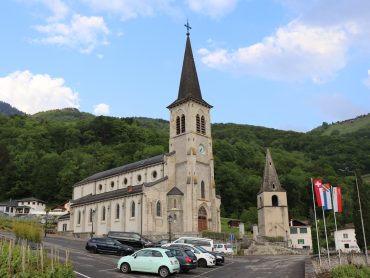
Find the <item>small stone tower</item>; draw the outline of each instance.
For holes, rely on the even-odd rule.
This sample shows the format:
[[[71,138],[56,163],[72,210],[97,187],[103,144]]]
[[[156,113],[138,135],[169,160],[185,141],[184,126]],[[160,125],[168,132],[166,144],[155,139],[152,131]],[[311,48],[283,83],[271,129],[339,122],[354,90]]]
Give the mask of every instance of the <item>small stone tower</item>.
[[[288,212],[287,194],[285,189],[281,186],[269,149],[267,149],[263,181],[259,192],[257,196],[258,222],[259,234],[260,236],[277,237],[283,237],[286,241],[287,239],[289,231]]]

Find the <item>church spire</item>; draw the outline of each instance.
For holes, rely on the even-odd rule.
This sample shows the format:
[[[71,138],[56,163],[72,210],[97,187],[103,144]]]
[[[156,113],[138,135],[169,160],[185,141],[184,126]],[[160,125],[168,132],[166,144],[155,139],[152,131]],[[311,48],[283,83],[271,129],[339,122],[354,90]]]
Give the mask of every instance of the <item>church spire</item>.
[[[270,151],[267,147],[266,158],[264,173],[263,182],[259,193],[266,192],[266,191],[275,192],[285,192],[285,190],[281,185],[279,181],[277,173],[270,153]]]
[[[186,101],[193,100],[210,108],[213,107],[203,100],[199,83],[195,64],[190,40],[190,35],[189,30],[191,28],[188,23],[184,26],[187,28],[187,35],[186,44],[184,56],[181,76],[179,88],[178,97],[173,103],[168,106],[168,108],[171,108]]]

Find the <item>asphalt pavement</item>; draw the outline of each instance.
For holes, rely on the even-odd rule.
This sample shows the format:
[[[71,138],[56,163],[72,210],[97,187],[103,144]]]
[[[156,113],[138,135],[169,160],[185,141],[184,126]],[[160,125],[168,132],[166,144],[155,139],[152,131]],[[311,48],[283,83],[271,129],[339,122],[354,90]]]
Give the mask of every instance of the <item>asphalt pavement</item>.
[[[197,277],[208,278],[270,278],[274,277],[285,278],[297,278],[304,277],[304,264],[305,256],[246,256],[244,257],[227,257],[224,265],[207,268],[198,268],[185,274],[181,273],[170,277],[184,277],[193,278]],[[141,278],[160,277],[155,274],[138,273],[122,274],[116,267],[116,263],[120,257],[115,255],[101,254],[93,254],[85,250],[85,241],[56,236],[52,235],[44,239],[45,248],[54,248],[58,251],[61,261],[65,260],[66,253],[65,250],[69,250],[69,258],[73,265],[77,277],[92,278],[119,278],[130,278],[132,277]]]

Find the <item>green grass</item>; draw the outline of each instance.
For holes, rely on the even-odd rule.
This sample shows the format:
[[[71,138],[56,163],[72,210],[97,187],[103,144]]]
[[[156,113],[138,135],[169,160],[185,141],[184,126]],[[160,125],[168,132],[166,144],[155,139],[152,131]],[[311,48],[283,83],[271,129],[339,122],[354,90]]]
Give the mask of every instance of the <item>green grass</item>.
[[[366,278],[370,277],[370,268],[368,267],[360,266],[362,267],[357,267],[354,265],[341,265],[343,266],[338,266],[332,269],[331,272],[331,277],[336,278],[347,278],[351,277]]]
[[[228,223],[229,219],[230,218],[221,218],[221,232],[230,234],[231,233],[232,233],[237,236],[239,233],[239,228],[231,227],[232,228],[228,227],[227,221]]]

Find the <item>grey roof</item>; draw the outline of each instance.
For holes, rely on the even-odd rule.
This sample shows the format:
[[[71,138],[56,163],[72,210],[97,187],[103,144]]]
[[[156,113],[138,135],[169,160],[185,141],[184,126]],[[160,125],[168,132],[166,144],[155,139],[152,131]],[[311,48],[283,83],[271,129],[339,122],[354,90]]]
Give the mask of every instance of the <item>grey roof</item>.
[[[163,177],[152,182],[144,183],[143,182],[143,186],[148,187],[154,186],[155,185],[163,181],[168,179],[168,176],[164,176],[166,177]]]
[[[71,204],[72,207],[78,205],[97,202],[100,201],[111,199],[133,194],[141,193],[143,188],[143,185],[132,186],[132,191],[128,193],[128,188],[125,188],[111,191],[99,194],[94,195],[90,194],[80,198],[72,201]]]
[[[16,207],[18,206],[18,201],[16,200],[12,200],[8,201],[0,202],[0,206]]]
[[[118,167],[101,172],[100,172],[88,177],[81,181],[77,182],[74,186],[76,186],[107,177],[112,176],[131,171],[137,169],[149,166],[150,165],[156,164],[163,163],[166,155],[169,156],[175,153],[173,152],[165,154],[158,155],[150,158],[149,158],[132,163],[128,164]]]
[[[277,173],[270,153],[269,149],[267,149],[265,166],[264,173],[263,183],[262,184],[259,193],[264,192],[284,192],[286,191],[281,185],[279,181]]]
[[[34,197],[27,197],[29,198],[18,199],[17,201],[23,202],[28,201],[26,202],[31,201],[35,201],[43,203],[47,203],[46,202]]]
[[[184,194],[178,187],[174,186],[167,194],[168,195],[179,195],[183,196]]]
[[[68,214],[65,214],[59,217],[58,220],[69,220],[70,218],[70,213],[66,213]]]
[[[293,225],[291,226],[310,226],[308,223],[308,221],[304,221],[300,220],[292,219],[292,223]]]
[[[197,73],[193,56],[191,44],[189,34],[187,34],[186,46],[184,56],[181,76],[179,88],[178,97],[173,103],[168,106],[168,109],[187,101],[192,100],[210,108],[213,107],[202,99],[201,91],[198,79]]]

